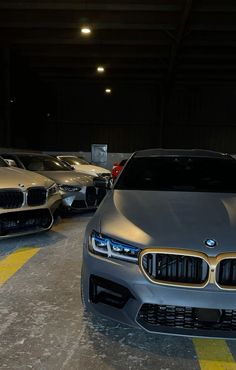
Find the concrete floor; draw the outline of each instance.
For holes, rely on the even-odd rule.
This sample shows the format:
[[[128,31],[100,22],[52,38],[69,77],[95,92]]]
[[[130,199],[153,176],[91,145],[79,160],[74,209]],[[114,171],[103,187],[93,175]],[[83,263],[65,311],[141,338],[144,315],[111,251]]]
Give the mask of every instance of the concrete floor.
[[[0,288],[0,369],[15,369],[54,370],[64,369],[68,370],[113,369],[159,369],[163,370],[180,369],[201,369],[201,363],[194,349],[193,341],[189,338],[154,335],[148,334],[141,330],[127,327],[105,319],[85,317],[80,298],[80,276],[83,232],[92,214],[87,214],[64,219],[49,232],[39,235],[15,239],[0,241],[0,261],[21,246],[35,246],[40,247],[40,251],[34,256]],[[230,341],[228,347],[236,360],[236,342]],[[236,369],[235,363],[231,363],[218,369]],[[214,369],[213,366],[206,369]]]

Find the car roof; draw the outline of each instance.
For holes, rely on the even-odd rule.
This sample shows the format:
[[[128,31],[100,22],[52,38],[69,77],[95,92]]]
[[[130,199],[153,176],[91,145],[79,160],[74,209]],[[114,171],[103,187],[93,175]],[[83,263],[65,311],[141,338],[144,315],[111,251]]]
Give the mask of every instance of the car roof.
[[[7,156],[5,155],[22,156],[20,155],[29,156],[38,156],[53,157],[49,155],[44,153],[36,152],[20,152],[8,151],[6,152],[2,152],[1,151],[0,156],[2,155]]]
[[[58,157],[71,157],[75,158],[73,157],[78,158],[78,156],[76,155],[70,155],[64,154],[66,155],[62,154],[59,154],[61,155],[55,155]]]
[[[85,158],[81,155],[66,154],[60,154],[55,156],[60,157],[69,157],[83,159]]]
[[[134,153],[135,157],[143,157],[164,156],[176,156],[197,157],[218,158],[222,159],[228,157],[234,159],[228,154],[222,153],[214,151],[209,150],[191,149],[165,149],[156,148],[152,149],[141,150]]]

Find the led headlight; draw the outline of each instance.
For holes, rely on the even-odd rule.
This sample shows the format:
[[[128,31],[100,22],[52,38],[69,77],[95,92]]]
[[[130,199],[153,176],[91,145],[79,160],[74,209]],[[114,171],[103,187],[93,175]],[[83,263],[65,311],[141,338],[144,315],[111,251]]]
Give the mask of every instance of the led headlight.
[[[49,187],[48,190],[48,195],[49,197],[57,193],[58,193],[59,189],[58,185],[55,183]]]
[[[78,186],[68,185],[59,185],[59,189],[64,192],[74,192],[82,190],[80,189],[82,188]]]
[[[120,259],[136,263],[138,260],[138,255],[140,251],[140,249],[136,247],[118,241],[93,231],[90,238],[89,247],[90,251],[96,254],[99,254],[104,256],[105,257],[111,257]]]

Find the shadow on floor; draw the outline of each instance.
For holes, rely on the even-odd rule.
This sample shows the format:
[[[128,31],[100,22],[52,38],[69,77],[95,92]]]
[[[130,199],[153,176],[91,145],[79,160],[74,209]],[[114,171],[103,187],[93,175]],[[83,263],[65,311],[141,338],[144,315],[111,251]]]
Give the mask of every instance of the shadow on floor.
[[[145,355],[149,360],[149,365],[158,358],[160,360],[164,358],[169,360],[175,357],[175,365],[177,360],[181,363],[191,361],[196,357],[195,355],[191,338],[162,335],[148,333],[141,329],[127,326],[122,324],[93,315],[84,313],[85,329],[85,341],[89,341],[92,347],[93,353],[101,354],[110,361],[111,357],[115,358],[119,354],[131,352],[138,362],[143,362],[143,366],[145,369]],[[113,368],[120,368],[120,366],[113,363]],[[185,369],[184,363],[182,367],[182,369]],[[156,363],[155,368],[159,368]],[[191,369],[195,369],[193,365]]]

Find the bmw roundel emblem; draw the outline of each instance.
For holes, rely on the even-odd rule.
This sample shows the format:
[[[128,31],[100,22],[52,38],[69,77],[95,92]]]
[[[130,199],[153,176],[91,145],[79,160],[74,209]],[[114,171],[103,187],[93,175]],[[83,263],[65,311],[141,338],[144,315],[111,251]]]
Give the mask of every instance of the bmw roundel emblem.
[[[217,244],[216,240],[212,239],[206,239],[205,241],[205,245],[210,248],[214,248]]]

